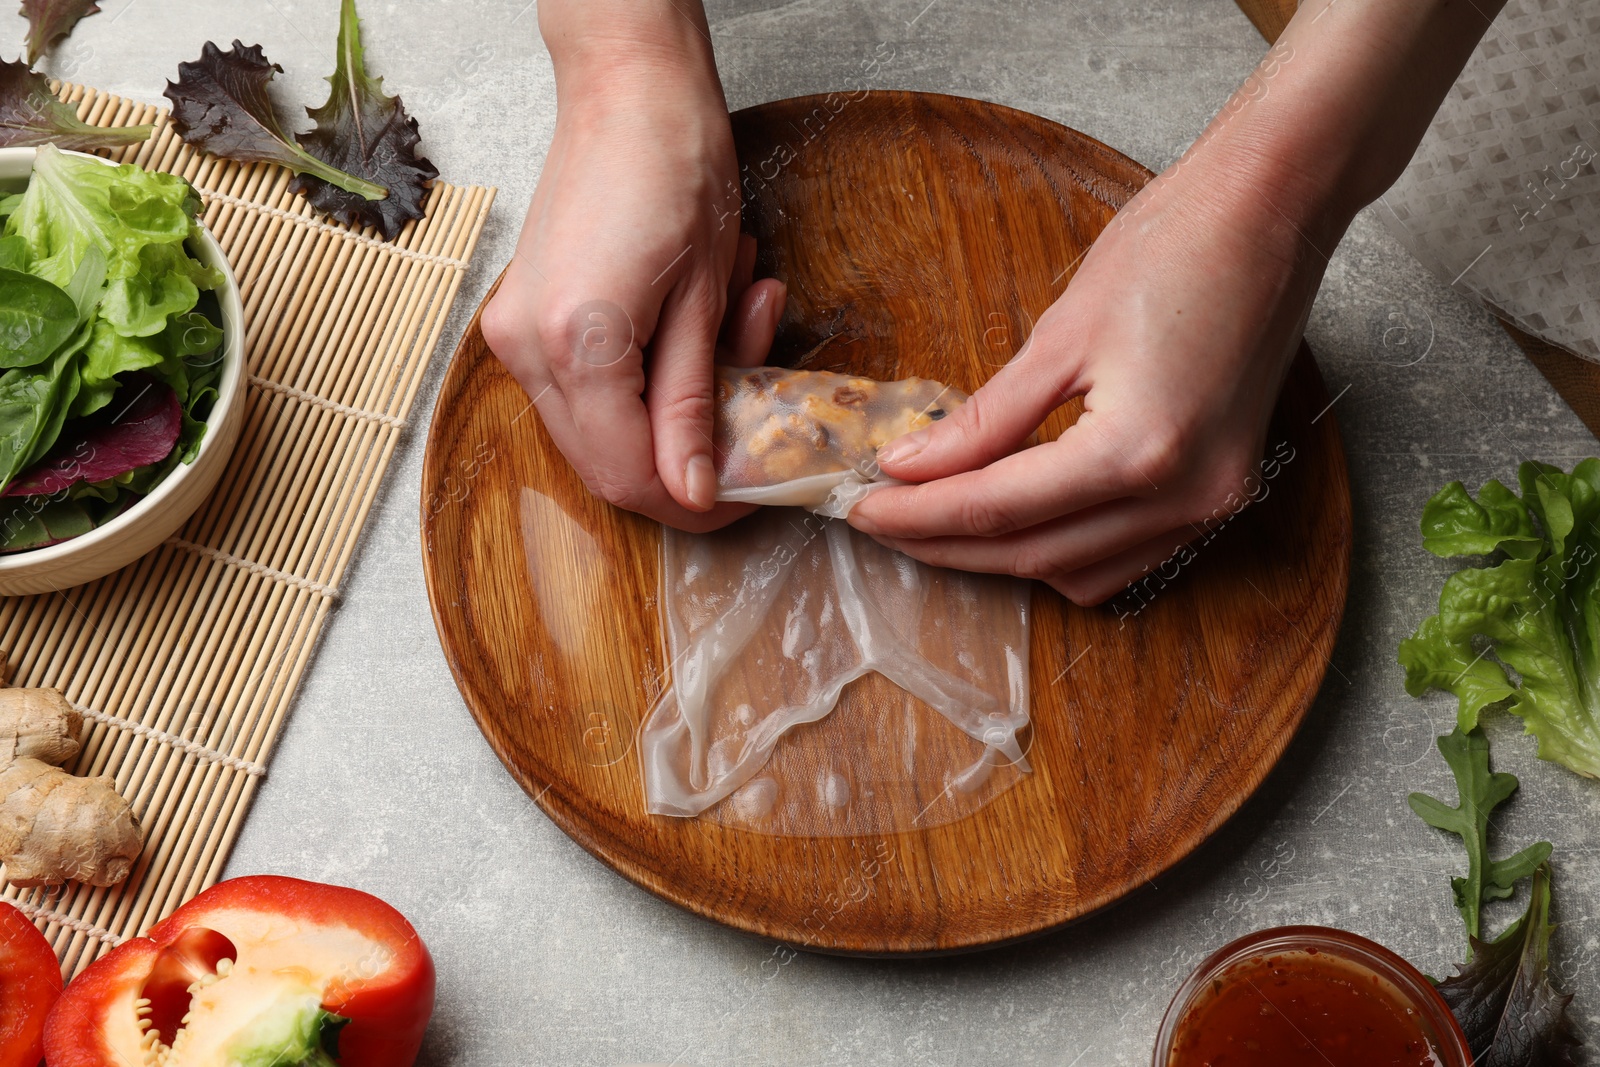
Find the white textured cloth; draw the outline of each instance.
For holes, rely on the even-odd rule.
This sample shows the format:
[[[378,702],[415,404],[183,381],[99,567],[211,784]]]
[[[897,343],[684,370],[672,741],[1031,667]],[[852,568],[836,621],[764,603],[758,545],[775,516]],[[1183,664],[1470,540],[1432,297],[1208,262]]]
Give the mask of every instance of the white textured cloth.
[[[1509,0],[1447,97],[1404,174],[1384,197],[1382,214],[1392,231],[1424,265],[1522,328],[1587,359],[1600,362],[1600,0]]]

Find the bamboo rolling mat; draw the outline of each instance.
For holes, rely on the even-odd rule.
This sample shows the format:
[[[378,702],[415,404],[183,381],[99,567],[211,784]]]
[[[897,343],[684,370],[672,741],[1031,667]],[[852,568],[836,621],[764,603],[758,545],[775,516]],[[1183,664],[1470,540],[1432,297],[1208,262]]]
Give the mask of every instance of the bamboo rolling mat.
[[[102,890],[71,883],[57,890],[2,888],[0,894],[40,923],[70,977],[120,940],[136,935],[219,878],[342,579],[493,201],[494,189],[434,184],[424,218],[391,245],[321,219],[287,189],[291,174],[277,165],[228,163],[185,146],[169,127],[165,110],[64,84],[59,91],[91,123],[106,126],[157,123],[155,136],[114,158],[186,176],[205,199],[204,221],[225,248],[241,285],[247,331],[248,397],[240,441],[217,490],[177,535],[155,552],[102,580],[55,594],[0,599],[0,656],[8,685],[59,687],[87,712],[85,747],[68,769],[80,774],[112,774],[146,829],[145,849],[124,885]]]

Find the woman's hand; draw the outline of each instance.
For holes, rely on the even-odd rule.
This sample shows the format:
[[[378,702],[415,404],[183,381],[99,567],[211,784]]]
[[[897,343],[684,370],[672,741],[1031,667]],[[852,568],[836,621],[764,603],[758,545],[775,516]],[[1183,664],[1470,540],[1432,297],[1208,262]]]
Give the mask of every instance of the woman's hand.
[[[1042,316],[1021,352],[952,417],[884,447],[877,458],[886,474],[922,485],[882,490],[857,504],[850,522],[894,547],[929,563],[1042,579],[1079,604],[1103,601],[1213,528],[1249,500],[1269,418],[1328,260],[1351,218],[1398,177],[1440,102],[1503,0],[1464,5],[1449,0],[1303,0],[1283,37],[1178,164],[1143,189],[1099,238],[1063,296]],[[1081,395],[1086,412],[1059,440],[1016,451],[1051,411]]]
[[[882,490],[861,500],[849,517],[855,526],[924,562],[970,570],[1010,573],[1043,580],[1077,603],[1105,600],[1239,509],[1262,454],[1267,424],[1325,266],[1323,254],[1271,205],[1201,170],[1179,171],[1140,193],[1097,241],[1064,295],[1042,316],[1019,354],[948,419],[887,445],[878,456],[885,474],[922,485]],[[1078,395],[1084,398],[1085,414],[1055,441],[1017,450],[1052,411]],[[1330,249],[1338,237],[1323,230],[1318,235]]]
[[[541,26],[555,62],[558,93],[557,128],[512,262],[483,319],[484,338],[536,403],[543,423],[590,490],[612,503],[684,529],[714,529],[750,509],[714,503],[716,484],[712,458],[713,352],[722,330],[725,361],[759,364],[764,358],[781,312],[782,286],[773,280],[753,284],[754,242],[740,239],[737,167],[726,107],[700,16],[647,0],[587,0],[541,4]]]

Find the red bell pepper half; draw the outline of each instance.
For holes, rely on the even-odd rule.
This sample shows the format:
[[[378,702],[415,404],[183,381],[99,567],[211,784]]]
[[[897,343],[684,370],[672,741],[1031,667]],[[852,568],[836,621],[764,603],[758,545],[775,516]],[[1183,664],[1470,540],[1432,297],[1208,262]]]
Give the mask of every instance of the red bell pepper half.
[[[46,1018],[61,992],[63,983],[59,963],[53,948],[30,920],[12,904],[0,902],[0,1067],[38,1067],[42,1056],[42,1043]]]
[[[44,1054],[49,1067],[280,1067],[409,1067],[417,1056],[434,1003],[435,973],[430,955],[410,923],[387,903],[357,890],[274,876],[251,876],[223,882],[192,899],[142,937],[126,942],[86,969],[69,986],[48,1018]]]

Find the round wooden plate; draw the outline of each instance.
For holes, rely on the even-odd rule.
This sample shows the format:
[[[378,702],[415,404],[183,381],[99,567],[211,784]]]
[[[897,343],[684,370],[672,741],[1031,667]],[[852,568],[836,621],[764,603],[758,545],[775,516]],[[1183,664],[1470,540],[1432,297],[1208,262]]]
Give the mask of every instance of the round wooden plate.
[[[444,651],[471,712],[505,766],[562,830],[626,878],[671,902],[749,932],[824,951],[871,954],[933,953],[992,945],[1049,930],[1106,906],[1171,867],[1220,826],[1261,782],[1297,728],[1323,677],[1346,599],[1352,524],[1346,469],[1328,397],[1308,349],[1295,362],[1274,421],[1263,500],[1227,523],[1176,573],[1153,576],[1113,606],[1084,610],[1037,586],[1032,649],[1032,774],[974,815],[951,824],[867,839],[771,836],[645,813],[634,733],[664,685],[665,648],[657,617],[659,526],[592,499],[555,449],[522,391],[486,348],[475,318],[453,359],[434,416],[425,459],[422,525],[428,589]],[[811,364],[887,379],[921,374],[973,391],[1020,346],[1034,320],[1061,292],[1091,241],[1150,174],[1093,139],[1029,114],[976,101],[926,94],[875,92],[784,100],[739,112],[732,119],[744,174],[745,228],[760,239],[759,275],[785,280],[790,296],[772,362],[782,363],[829,341]],[[1057,434],[1081,410],[1074,405],[1055,414],[1042,433]]]

